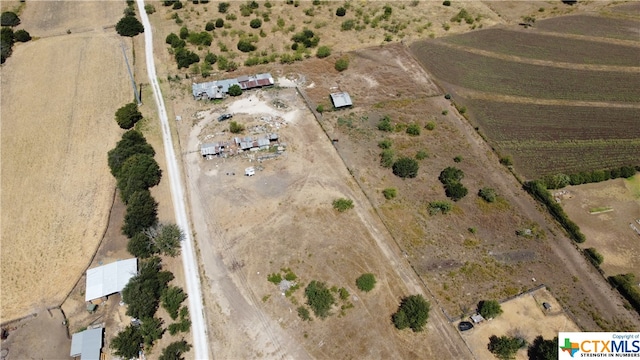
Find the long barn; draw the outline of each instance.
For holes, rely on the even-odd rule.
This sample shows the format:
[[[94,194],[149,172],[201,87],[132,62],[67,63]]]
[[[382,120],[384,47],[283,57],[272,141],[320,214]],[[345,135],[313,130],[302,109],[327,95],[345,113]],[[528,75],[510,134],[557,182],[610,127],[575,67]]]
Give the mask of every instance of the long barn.
[[[270,73],[262,73],[260,74],[245,76],[241,76],[237,78],[220,80],[203,83],[194,83],[192,86],[192,93],[195,100],[206,99],[220,99],[225,97],[228,92],[230,87],[237,84],[243,90],[247,90],[255,88],[259,88],[268,86],[272,86],[276,83]]]

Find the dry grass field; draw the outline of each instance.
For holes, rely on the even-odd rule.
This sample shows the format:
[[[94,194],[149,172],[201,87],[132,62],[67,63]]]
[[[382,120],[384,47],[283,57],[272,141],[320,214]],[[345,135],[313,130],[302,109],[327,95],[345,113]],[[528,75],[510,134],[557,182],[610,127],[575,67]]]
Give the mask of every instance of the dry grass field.
[[[87,2],[65,3],[66,12],[57,13],[60,2],[34,2],[26,5],[22,14],[23,24],[37,40],[15,46],[13,55],[2,68],[2,181],[2,240],[1,249],[2,271],[2,321],[8,321],[61,303],[89,263],[105,230],[114,193],[114,181],[109,172],[106,161],[106,153],[115,143],[120,132],[113,118],[114,110],[131,99],[130,85],[120,45],[121,39],[113,30],[105,31],[101,27],[114,24],[122,13],[123,5],[115,2]],[[84,33],[47,37],[65,31],[72,23],[92,28]]]
[[[462,333],[463,338],[471,349],[476,359],[491,359],[495,356],[487,350],[490,336],[495,335],[499,337],[504,335],[511,336],[520,335],[530,344],[531,344],[537,336],[542,335],[544,339],[553,339],[560,331],[569,332],[581,331],[580,329],[567,315],[563,313],[558,303],[546,289],[541,289],[519,297],[501,304],[503,313],[496,318],[489,321],[485,321],[475,326],[472,330]],[[528,359],[526,347],[516,353],[516,359],[521,360]],[[551,306],[549,311],[543,310],[542,302],[548,302]]]
[[[612,276],[627,273],[633,273],[640,279],[640,235],[630,225],[640,229],[640,199],[640,176],[636,175],[629,180],[625,179],[618,179],[597,183],[566,187],[567,195],[563,196],[562,204],[564,209],[574,222],[579,225],[582,232],[586,235],[587,241],[579,246],[583,248],[593,247],[604,256],[604,261],[601,267],[607,276]]]

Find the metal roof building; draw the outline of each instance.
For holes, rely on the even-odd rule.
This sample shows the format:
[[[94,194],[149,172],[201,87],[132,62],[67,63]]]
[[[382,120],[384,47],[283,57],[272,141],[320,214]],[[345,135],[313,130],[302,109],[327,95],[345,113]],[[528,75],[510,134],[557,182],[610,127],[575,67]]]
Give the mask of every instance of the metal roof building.
[[[216,99],[223,98],[228,92],[230,87],[233,85],[239,85],[243,91],[244,90],[267,86],[271,86],[276,83],[270,73],[262,73],[250,76],[241,76],[237,78],[220,80],[203,83],[194,83],[192,86],[192,93],[195,99],[203,99],[201,98]]]
[[[339,108],[349,106],[353,106],[352,101],[348,93],[344,92],[340,92],[342,93],[331,93],[330,96],[335,108]]]
[[[137,258],[121,260],[102,266],[87,270],[86,277],[86,287],[85,300],[89,301],[122,291],[130,279],[137,274]]]
[[[95,329],[91,329],[73,334],[72,338],[70,354],[71,357],[80,357],[81,360],[100,360],[101,349],[103,344],[102,342],[103,338],[103,328],[99,328]]]

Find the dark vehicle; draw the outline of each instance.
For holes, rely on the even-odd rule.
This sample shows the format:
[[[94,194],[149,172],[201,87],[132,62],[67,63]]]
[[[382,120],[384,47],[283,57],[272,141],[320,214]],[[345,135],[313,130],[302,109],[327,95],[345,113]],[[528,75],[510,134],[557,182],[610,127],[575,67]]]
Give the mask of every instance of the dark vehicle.
[[[458,329],[461,331],[465,331],[469,330],[473,328],[473,324],[472,323],[467,321],[463,321],[458,324]]]
[[[231,114],[223,114],[217,118],[219,122],[222,121],[232,118],[234,116]]]

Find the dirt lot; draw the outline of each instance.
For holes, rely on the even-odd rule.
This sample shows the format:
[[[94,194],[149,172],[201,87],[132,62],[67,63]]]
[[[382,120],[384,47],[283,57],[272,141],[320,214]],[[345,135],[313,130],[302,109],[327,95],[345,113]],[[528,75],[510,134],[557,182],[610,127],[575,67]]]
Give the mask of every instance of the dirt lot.
[[[71,338],[64,325],[65,317],[59,309],[53,309],[49,311],[43,311],[36,316],[19,322],[13,323],[6,327],[9,332],[8,338],[2,341],[1,360],[46,359],[68,359],[70,350]]]
[[[2,212],[2,322],[60,304],[85,269],[93,255],[106,227],[115,184],[106,164],[106,153],[114,144],[120,132],[113,118],[114,110],[131,99],[129,80],[120,47],[120,38],[113,30],[103,31],[101,26],[113,24],[124,5],[108,2],[116,11],[104,11],[107,2],[77,2],[83,10],[66,13],[71,17],[80,17],[98,29],[90,32],[44,38],[15,46],[13,55],[2,68],[2,208],[8,210]],[[67,26],[56,21],[38,23],[38,19],[50,17],[59,2],[34,2],[26,5],[22,16],[24,26],[36,37],[64,30]]]
[[[559,305],[550,293],[544,288],[500,304],[504,313],[494,319],[477,324],[472,330],[462,333],[463,338],[469,346],[477,359],[492,359],[493,355],[488,351],[487,346],[491,335],[502,336],[506,335],[510,336],[521,335],[530,345],[537,336],[541,335],[546,339],[553,339],[559,331],[570,332],[580,331],[579,327],[563,313]],[[518,351],[516,358],[520,360],[528,359],[526,347]],[[548,302],[551,306],[549,311],[543,309],[542,302]]]
[[[604,257],[604,261],[601,267],[607,276],[611,276],[630,272],[640,279],[640,235],[630,225],[640,229],[640,196],[637,189],[640,188],[640,176],[634,176],[631,180],[617,179],[599,183],[565,187],[562,191],[568,192],[561,197],[563,207],[572,220],[578,224],[582,232],[586,235],[587,241],[580,246],[583,248],[595,247]]]

